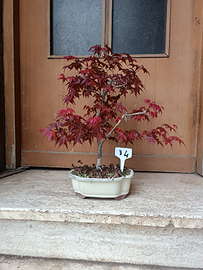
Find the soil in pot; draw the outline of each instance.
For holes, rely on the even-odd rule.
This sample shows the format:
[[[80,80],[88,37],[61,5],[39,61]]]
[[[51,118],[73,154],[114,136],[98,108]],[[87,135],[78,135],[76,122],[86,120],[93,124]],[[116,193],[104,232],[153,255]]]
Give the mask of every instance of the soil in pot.
[[[76,167],[72,164],[73,169],[72,174],[83,177],[92,178],[116,178],[128,175],[130,174],[131,170],[125,167],[124,168],[123,173],[120,169],[120,165],[119,164],[115,165],[111,164],[109,166],[103,165],[98,169],[97,169],[95,164],[92,164],[92,166],[85,165]]]

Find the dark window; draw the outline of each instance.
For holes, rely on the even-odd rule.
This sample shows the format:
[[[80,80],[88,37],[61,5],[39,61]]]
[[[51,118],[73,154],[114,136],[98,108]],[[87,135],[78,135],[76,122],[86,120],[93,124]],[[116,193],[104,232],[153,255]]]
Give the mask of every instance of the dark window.
[[[51,10],[52,14],[51,23],[51,39],[52,43],[51,54],[56,55],[86,55],[90,47],[96,44],[101,44],[102,40],[102,0],[51,0]]]
[[[112,48],[113,52],[120,52],[118,53],[127,52],[130,54],[163,54],[165,51],[166,27],[167,0],[127,0],[123,1],[117,0],[113,0],[113,7]]]

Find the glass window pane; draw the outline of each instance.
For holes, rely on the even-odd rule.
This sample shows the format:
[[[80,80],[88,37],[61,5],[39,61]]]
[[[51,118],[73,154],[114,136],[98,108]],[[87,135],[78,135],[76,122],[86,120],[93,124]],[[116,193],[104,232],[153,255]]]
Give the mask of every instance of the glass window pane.
[[[117,52],[120,53],[125,52],[131,54],[161,54],[165,52],[166,21],[167,7],[167,0],[127,0],[123,1],[117,0],[113,0],[113,29],[112,46],[113,52]]]
[[[52,0],[51,3],[51,55],[87,55],[90,47],[97,44],[101,44],[102,30],[102,0]]]

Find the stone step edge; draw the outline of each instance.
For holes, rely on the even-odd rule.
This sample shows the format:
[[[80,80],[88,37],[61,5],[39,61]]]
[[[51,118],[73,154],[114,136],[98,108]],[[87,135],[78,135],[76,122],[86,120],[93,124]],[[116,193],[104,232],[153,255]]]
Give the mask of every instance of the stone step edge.
[[[88,270],[92,269],[97,270],[190,270],[188,269],[195,270],[192,268],[182,268],[157,266],[128,264],[107,262],[89,261],[64,259],[50,258],[29,257],[23,256],[0,255],[0,270],[15,270],[19,268],[26,269],[39,270],[37,269],[44,270],[56,269],[59,270],[65,269],[76,270]]]
[[[160,216],[147,216],[131,215],[133,216],[125,215],[114,215],[103,213],[96,213],[96,214],[80,212],[69,212],[60,210],[36,209],[32,209],[0,208],[0,219],[13,220],[28,220],[58,222],[84,223],[99,224],[110,224],[117,225],[124,224],[141,226],[164,227],[171,225],[176,228],[199,229],[203,229],[203,219],[200,217],[196,217],[172,216],[167,217],[159,215]]]

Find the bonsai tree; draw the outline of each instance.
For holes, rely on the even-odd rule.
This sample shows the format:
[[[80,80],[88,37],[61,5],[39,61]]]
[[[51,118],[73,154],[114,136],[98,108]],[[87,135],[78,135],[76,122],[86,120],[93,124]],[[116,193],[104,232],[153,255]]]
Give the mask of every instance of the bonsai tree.
[[[128,112],[122,101],[130,94],[136,97],[146,89],[138,75],[141,72],[148,73],[147,69],[141,65],[127,53],[113,54],[110,48],[106,45],[103,49],[98,45],[91,47],[90,50],[94,54],[83,59],[79,59],[73,56],[69,56],[63,57],[68,61],[67,65],[63,67],[63,72],[59,78],[67,86],[67,93],[62,101],[68,106],[58,112],[55,122],[40,130],[49,141],[54,141],[56,146],[60,146],[65,145],[68,149],[68,144],[82,144],[87,140],[91,145],[95,139],[97,143],[97,168],[101,167],[102,147],[105,142],[110,140],[127,144],[129,143],[133,144],[135,140],[141,141],[146,140],[162,146],[168,145],[172,146],[176,140],[180,145],[185,143],[177,136],[169,136],[170,131],[176,131],[177,127],[176,125],[165,124],[151,130],[145,130],[140,132],[136,129],[122,130],[119,126],[122,120],[132,119],[136,122],[143,121],[149,121],[153,118],[157,118],[163,111],[163,107],[148,99],[143,100],[146,105]],[[70,106],[70,104],[76,105],[76,100],[82,97],[87,98],[92,97],[94,100],[91,105],[85,105],[83,109],[85,115],[78,115]],[[65,75],[65,70],[76,70],[76,76],[69,76]]]

